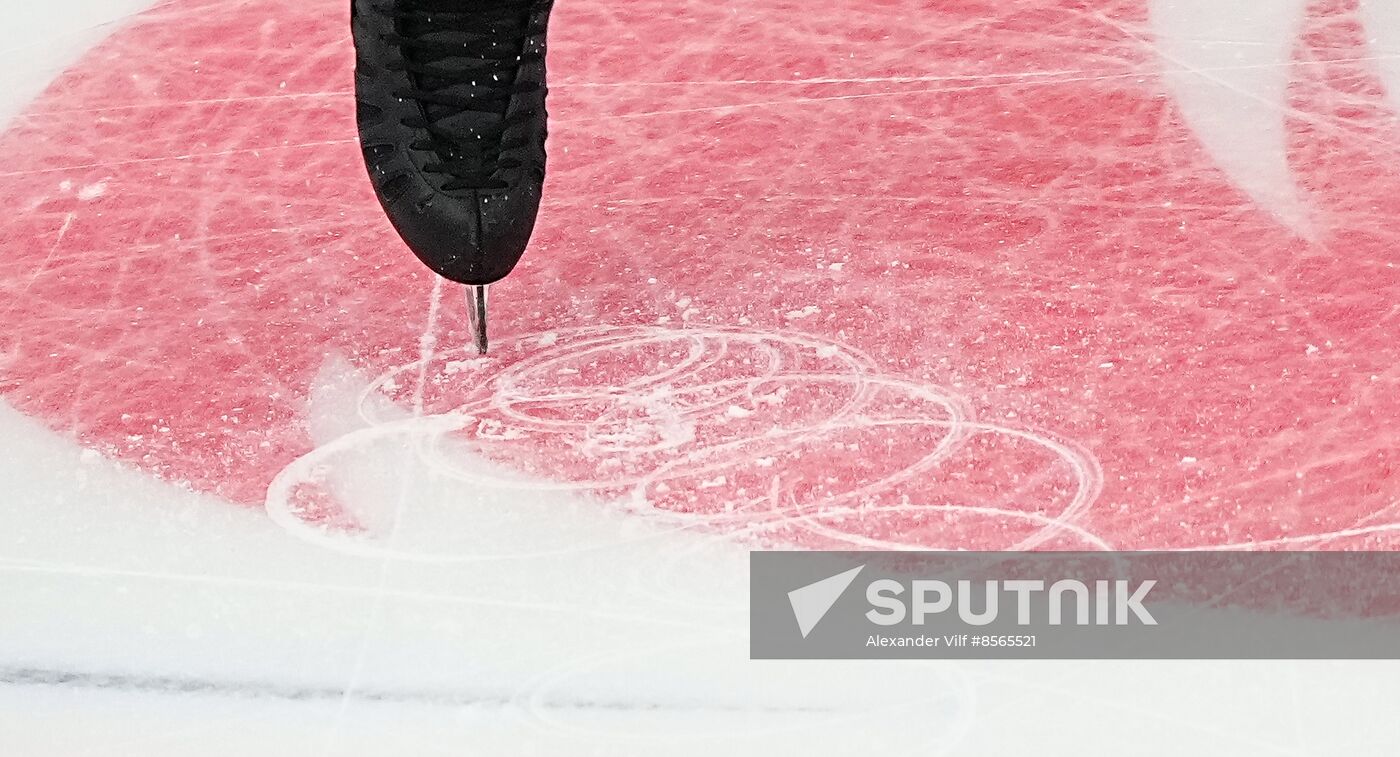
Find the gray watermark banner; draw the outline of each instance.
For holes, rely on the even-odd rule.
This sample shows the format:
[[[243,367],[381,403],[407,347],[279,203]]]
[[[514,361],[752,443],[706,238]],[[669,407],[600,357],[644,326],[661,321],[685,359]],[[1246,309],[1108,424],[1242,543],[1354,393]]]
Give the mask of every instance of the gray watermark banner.
[[[1400,659],[1400,552],[1121,552],[1117,553],[841,552],[752,552],[750,587],[751,658],[765,659]]]

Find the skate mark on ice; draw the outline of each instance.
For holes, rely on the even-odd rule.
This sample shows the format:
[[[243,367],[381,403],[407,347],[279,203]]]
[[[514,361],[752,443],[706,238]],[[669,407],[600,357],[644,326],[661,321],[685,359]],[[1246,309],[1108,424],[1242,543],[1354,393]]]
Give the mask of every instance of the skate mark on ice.
[[[267,698],[297,702],[339,700],[347,694],[345,688],[300,686],[272,681],[245,681],[200,677],[150,676],[88,672],[38,668],[0,668],[0,684],[163,694],[199,694],[245,698]],[[766,715],[777,713],[826,713],[830,709],[812,706],[743,705],[720,703],[677,703],[660,700],[654,702],[599,698],[594,700],[555,697],[531,702],[539,710],[621,711],[738,712]],[[418,703],[438,705],[470,705],[480,707],[505,707],[517,702],[517,698],[505,692],[481,691],[463,687],[459,689],[363,689],[352,692],[357,701],[380,703]]]
[[[394,368],[372,381],[345,378],[348,368],[337,363],[324,369],[312,396],[335,396],[313,409],[320,446],[288,465],[273,480],[264,503],[273,520],[296,536],[328,548],[366,556],[433,562],[534,557],[609,548],[679,530],[718,531],[758,543],[876,549],[1112,547],[1082,524],[1103,482],[1092,454],[1046,433],[977,420],[963,397],[939,387],[881,374],[870,357],[832,341],[805,335],[720,328],[578,328],[505,340],[490,359],[456,349]],[[409,486],[405,513],[388,512],[401,486]],[[630,533],[625,522],[646,512],[649,529]],[[565,513],[564,494],[595,510]],[[598,520],[563,528],[559,520]]]
[[[372,600],[367,612],[369,620],[356,648],[349,678],[340,697],[336,719],[325,735],[322,746],[322,754],[331,754],[338,748],[344,724],[349,716],[350,706],[363,679],[373,640],[382,621],[388,592],[392,561],[387,553],[379,567]],[[425,327],[419,338],[418,345],[419,362],[425,366],[431,362],[437,343],[436,334],[442,306],[444,283],[443,279],[434,277],[429,298]],[[394,505],[387,537],[391,552],[402,520],[407,502],[408,490],[407,483],[402,481]],[[412,405],[414,416],[422,416],[422,400],[427,379],[425,371],[421,369],[415,378]]]

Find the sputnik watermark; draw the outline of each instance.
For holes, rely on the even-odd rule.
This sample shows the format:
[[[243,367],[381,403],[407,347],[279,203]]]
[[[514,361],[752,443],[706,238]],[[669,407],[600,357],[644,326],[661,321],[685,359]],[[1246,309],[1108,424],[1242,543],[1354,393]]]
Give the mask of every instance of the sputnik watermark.
[[[883,626],[894,626],[908,621],[917,626],[925,625],[931,618],[949,612],[956,602],[956,614],[962,623],[972,626],[986,626],[998,621],[1002,605],[1000,598],[1004,592],[1014,595],[1016,625],[1027,626],[1041,622],[1056,626],[1064,624],[1066,599],[1074,607],[1070,622],[1077,625],[1124,626],[1134,620],[1145,625],[1158,625],[1143,603],[1157,581],[1148,579],[1133,586],[1128,580],[1095,580],[1093,590],[1081,580],[1069,579],[1056,581],[1047,588],[1044,580],[981,581],[958,580],[955,589],[943,580],[911,580],[907,593],[905,583],[892,579],[880,579],[869,584],[865,593],[872,608],[865,615],[870,622]],[[1048,594],[1043,617],[1032,618],[1033,598],[1042,591]],[[983,603],[980,610],[974,607],[979,592]]]
[[[754,552],[751,561],[751,654],[755,659],[796,658],[1307,658],[1400,659],[1400,553],[896,553]]]
[[[1147,580],[1134,584],[1126,580],[1096,580],[1091,587],[1083,581],[1068,578],[1048,584],[1042,580],[981,581],[961,580],[953,584],[940,580],[915,579],[907,582],[883,578],[866,584],[865,595],[870,608],[864,616],[877,626],[896,626],[908,622],[922,627],[940,615],[955,610],[959,621],[970,626],[985,626],[997,622],[1003,607],[1002,594],[1012,595],[1016,624],[1025,627],[1041,621],[1055,627],[1069,622],[1078,625],[1127,625],[1134,621],[1146,625],[1158,625],[1144,602],[1157,581]],[[862,565],[788,592],[788,599],[801,634],[806,638],[866,566]],[[1043,618],[1033,616],[1034,597],[1043,591],[1047,596]],[[954,637],[949,637],[943,644],[955,647]],[[974,606],[980,594],[981,608]]]

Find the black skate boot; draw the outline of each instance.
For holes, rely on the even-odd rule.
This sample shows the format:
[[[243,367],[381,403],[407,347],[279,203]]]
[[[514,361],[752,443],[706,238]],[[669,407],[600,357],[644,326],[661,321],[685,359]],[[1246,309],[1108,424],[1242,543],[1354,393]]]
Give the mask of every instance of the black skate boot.
[[[545,177],[546,101],[545,39],[551,0],[352,0],[352,28],[356,52],[357,119],[364,156],[375,191],[388,216],[411,250],[438,275],[471,286],[479,347],[484,351],[485,286],[505,277],[522,257],[534,227]]]

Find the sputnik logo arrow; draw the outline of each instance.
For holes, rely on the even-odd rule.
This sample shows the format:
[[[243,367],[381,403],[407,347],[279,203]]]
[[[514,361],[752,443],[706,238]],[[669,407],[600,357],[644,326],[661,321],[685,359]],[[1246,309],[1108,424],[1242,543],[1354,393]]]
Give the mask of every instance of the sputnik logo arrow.
[[[844,593],[857,576],[866,566],[862,565],[857,567],[789,592],[788,598],[803,638],[807,638],[809,634],[824,617]]]

